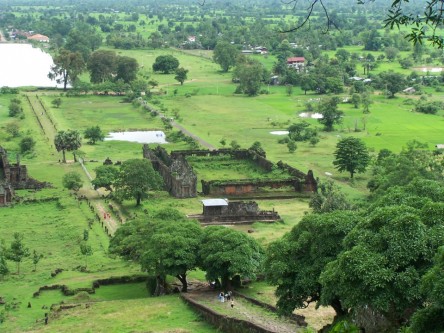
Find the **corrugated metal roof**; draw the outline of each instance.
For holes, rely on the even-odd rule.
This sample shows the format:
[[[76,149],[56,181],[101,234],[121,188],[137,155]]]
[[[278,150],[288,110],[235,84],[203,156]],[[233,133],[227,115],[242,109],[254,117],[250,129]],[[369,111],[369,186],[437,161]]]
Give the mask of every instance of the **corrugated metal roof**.
[[[208,207],[209,206],[228,206],[228,200],[226,199],[203,199],[205,200],[201,200],[204,206]]]

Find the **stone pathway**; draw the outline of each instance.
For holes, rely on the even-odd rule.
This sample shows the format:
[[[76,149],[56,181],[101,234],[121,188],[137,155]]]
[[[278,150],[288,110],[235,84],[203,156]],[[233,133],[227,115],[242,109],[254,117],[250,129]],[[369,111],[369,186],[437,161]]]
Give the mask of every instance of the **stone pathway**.
[[[268,311],[261,307],[254,305],[246,300],[241,298],[236,298],[234,301],[235,307],[231,308],[230,302],[220,302],[217,297],[218,291],[216,290],[210,290],[206,289],[199,289],[186,293],[188,297],[204,305],[221,314],[251,322],[273,332],[280,333],[292,333],[302,331],[303,327],[298,327],[295,322],[285,318],[279,317],[274,313]]]

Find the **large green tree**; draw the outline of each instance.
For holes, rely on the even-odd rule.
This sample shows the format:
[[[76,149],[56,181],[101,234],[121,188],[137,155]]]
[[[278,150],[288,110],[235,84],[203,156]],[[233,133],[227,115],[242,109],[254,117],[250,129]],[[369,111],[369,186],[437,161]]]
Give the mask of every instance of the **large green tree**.
[[[263,251],[257,241],[242,232],[221,226],[210,226],[204,229],[202,241],[199,250],[199,267],[206,272],[207,280],[216,281],[220,279],[224,288],[230,288],[233,278],[237,276],[241,278],[254,278],[263,260]]]
[[[352,137],[347,137],[340,140],[337,144],[336,149],[334,153],[335,159],[333,163],[336,169],[337,169],[341,172],[346,171],[350,173],[350,177],[352,178],[356,172],[361,173],[365,171],[370,162],[370,156],[367,148],[362,140],[358,138]]]
[[[391,71],[387,71],[389,72],[384,72],[379,74],[380,77],[388,93],[390,98],[394,98],[396,93],[400,92],[401,91],[405,88],[407,83],[406,82],[405,76],[402,74]]]
[[[142,199],[147,198],[149,190],[158,190],[162,188],[163,182],[161,177],[153,168],[151,162],[146,159],[131,159],[122,163],[120,168],[118,177],[115,183],[116,195],[124,199],[136,199],[136,205],[140,205]]]
[[[94,169],[96,175],[95,179],[92,180],[92,183],[95,189],[102,187],[108,190],[109,191],[113,191],[112,187],[117,179],[119,174],[119,171],[115,166],[111,165],[103,165]]]
[[[115,52],[110,50],[99,50],[92,53],[88,61],[87,68],[90,74],[90,79],[92,83],[101,83],[107,81],[111,81],[116,73],[117,57]]]
[[[58,54],[53,58],[54,64],[51,68],[48,76],[50,79],[63,84],[63,89],[66,90],[68,83],[73,84],[81,73],[85,70],[85,64],[84,60],[82,56],[79,52],[72,52],[65,49],[61,49]]]
[[[174,72],[179,66],[179,60],[173,56],[171,55],[161,55],[156,58],[155,61],[152,66],[154,72],[161,72],[165,74],[168,74]]]
[[[266,71],[262,64],[258,61],[254,59],[246,59],[243,61],[239,61],[233,73],[233,78],[239,81],[238,92],[242,92],[249,96],[254,96],[258,94],[260,90],[262,83],[267,75]]]
[[[322,100],[319,104],[318,111],[323,117],[318,119],[318,122],[324,125],[324,130],[329,132],[334,130],[334,124],[339,124],[342,122],[343,112],[338,109],[339,97],[333,97],[327,98]]]
[[[351,211],[337,211],[329,214],[311,214],[304,217],[292,230],[281,239],[268,246],[265,267],[267,278],[273,285],[277,285],[276,294],[278,298],[277,306],[280,312],[287,315],[291,314],[295,308],[305,308],[312,302],[317,303],[320,299],[323,290],[318,278],[328,262],[334,261],[343,248],[342,243],[344,238],[354,227],[361,217]],[[339,298],[331,298],[329,303],[335,310],[338,316],[345,314],[347,309],[342,306]]]
[[[93,145],[98,141],[103,141],[105,137],[104,133],[102,131],[98,125],[94,126],[92,126],[87,128],[84,132],[84,138],[87,139],[88,139],[88,143]]]
[[[345,250],[335,260],[328,263],[320,278],[323,290],[321,300],[323,304],[327,304],[338,297],[345,308],[351,308],[358,316],[358,322],[368,330],[377,332],[396,330],[410,317],[412,310],[419,307],[423,302],[419,286],[421,278],[425,268],[430,267],[430,252],[433,248],[430,242],[431,238],[437,236],[435,232],[428,235],[430,229],[421,220],[420,210],[402,204],[370,209],[365,213],[366,218],[359,222],[356,226],[344,239]],[[376,321],[360,318],[358,314],[363,312],[372,317]]]
[[[79,132],[76,130],[70,130],[66,131],[58,131],[54,139],[54,144],[58,152],[62,151],[63,157],[63,163],[66,163],[66,157],[65,155],[66,151],[72,151],[74,155],[74,160],[76,161],[75,151],[81,147],[81,138]]]
[[[197,254],[201,239],[202,230],[199,224],[187,218],[181,213],[173,209],[164,209],[159,211],[147,220],[142,219],[138,219],[125,224],[117,230],[115,235],[110,242],[110,252],[116,254],[120,255],[127,259],[136,261],[141,264],[143,270],[149,274],[156,277],[157,286],[154,294],[159,295],[164,293],[166,288],[166,279],[167,275],[175,276],[182,284],[182,291],[186,292],[188,287],[187,278],[187,272],[197,267]]]
[[[239,52],[235,46],[225,41],[219,41],[214,49],[213,58],[214,61],[221,66],[223,72],[228,72],[230,68],[236,65],[236,60],[239,54]]]
[[[183,84],[187,78],[188,70],[182,67],[181,67],[177,69],[176,68],[175,75],[175,80],[179,81],[182,86]]]
[[[129,83],[135,80],[136,79],[139,67],[137,60],[133,58],[125,56],[121,56],[117,58],[116,73],[115,81],[116,80],[123,80],[124,83]]]

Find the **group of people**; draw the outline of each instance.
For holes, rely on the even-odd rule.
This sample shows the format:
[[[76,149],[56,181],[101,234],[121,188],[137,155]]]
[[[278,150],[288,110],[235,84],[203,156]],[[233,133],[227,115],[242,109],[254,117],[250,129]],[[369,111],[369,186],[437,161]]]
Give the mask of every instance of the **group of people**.
[[[234,308],[234,300],[232,296],[232,292],[230,291],[226,292],[228,293],[221,292],[218,294],[218,298],[220,302],[224,303],[226,300],[226,302],[230,302],[231,300],[231,308]]]

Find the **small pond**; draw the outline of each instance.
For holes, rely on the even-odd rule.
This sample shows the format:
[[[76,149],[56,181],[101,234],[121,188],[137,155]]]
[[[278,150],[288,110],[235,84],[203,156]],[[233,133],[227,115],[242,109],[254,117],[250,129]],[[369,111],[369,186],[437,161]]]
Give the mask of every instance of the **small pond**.
[[[319,119],[323,118],[323,115],[319,113],[304,112],[299,114],[299,117],[304,118],[308,118]]]
[[[110,132],[104,141],[124,141],[142,143],[157,143],[162,144],[167,143],[165,133],[162,131],[125,131],[121,132]]]
[[[270,134],[275,135],[288,135],[289,133],[288,131],[282,130],[280,131],[274,131],[270,132]]]

